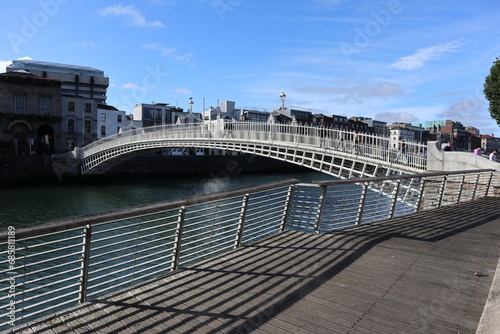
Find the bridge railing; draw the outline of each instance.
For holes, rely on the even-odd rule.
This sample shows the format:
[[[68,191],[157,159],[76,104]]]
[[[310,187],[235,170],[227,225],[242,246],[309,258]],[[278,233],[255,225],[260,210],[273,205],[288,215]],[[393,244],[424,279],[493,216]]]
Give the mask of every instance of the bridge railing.
[[[390,138],[385,136],[338,129],[323,128],[311,126],[262,122],[215,122],[213,123],[203,123],[157,126],[132,130],[108,137],[87,145],[81,149],[81,158],[83,159],[106,150],[111,150],[128,145],[168,141],[193,140],[211,142],[219,140],[253,142],[278,145],[310,147],[311,149],[330,150],[343,154],[348,154],[391,163],[408,165],[422,170],[426,169],[427,155],[427,145],[415,142],[406,142],[406,152],[400,152],[395,148],[391,146]]]
[[[0,233],[0,329],[7,329],[12,324],[17,324],[53,313],[90,299],[95,299],[116,291],[216,256],[239,247],[290,229],[316,233],[331,233],[338,229],[369,223],[428,209],[476,199],[491,192],[492,169],[460,172],[418,174],[392,177],[326,181],[304,184],[294,179],[222,193],[210,194],[116,210],[111,212],[87,215],[23,227],[10,226]]]

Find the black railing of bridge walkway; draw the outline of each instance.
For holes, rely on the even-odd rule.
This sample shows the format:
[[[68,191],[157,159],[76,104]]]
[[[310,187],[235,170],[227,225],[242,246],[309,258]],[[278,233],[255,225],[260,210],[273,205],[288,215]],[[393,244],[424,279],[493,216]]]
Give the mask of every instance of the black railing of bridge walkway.
[[[204,195],[116,210],[111,212],[87,215],[22,227],[8,226],[0,235],[0,288],[1,330],[59,311],[87,300],[96,299],[110,293],[219,255],[231,250],[279,233],[288,228],[313,233],[329,233],[338,229],[379,221],[441,206],[473,200],[491,194],[494,170],[474,170],[472,171],[429,173],[388,177],[325,181],[307,184],[291,179],[243,189]]]

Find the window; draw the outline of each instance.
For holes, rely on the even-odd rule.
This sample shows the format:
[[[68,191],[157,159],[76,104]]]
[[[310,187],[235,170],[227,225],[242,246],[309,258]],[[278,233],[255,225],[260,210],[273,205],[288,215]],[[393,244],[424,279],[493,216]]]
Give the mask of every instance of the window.
[[[101,126],[101,136],[106,136],[106,126]]]
[[[49,115],[50,112],[51,100],[50,98],[49,98],[44,97],[40,98],[40,114],[43,115]]]
[[[117,134],[120,134],[121,132],[121,127],[117,127]]]
[[[84,124],[85,126],[85,133],[91,133],[91,122],[90,120],[86,120]]]
[[[106,113],[102,113],[101,116],[101,122],[105,123],[106,121]]]
[[[162,116],[162,110],[160,109],[155,109],[155,119],[157,120],[161,120]]]
[[[75,111],[75,102],[69,101],[68,104],[68,111]]]
[[[75,129],[75,121],[72,119],[68,119],[68,133],[74,133]]]
[[[122,115],[118,115],[117,118],[117,122],[120,123],[122,122]]]
[[[22,96],[15,96],[15,113],[18,114],[26,114],[26,97]]]
[[[92,112],[91,104],[89,103],[84,103],[84,111],[89,113]]]

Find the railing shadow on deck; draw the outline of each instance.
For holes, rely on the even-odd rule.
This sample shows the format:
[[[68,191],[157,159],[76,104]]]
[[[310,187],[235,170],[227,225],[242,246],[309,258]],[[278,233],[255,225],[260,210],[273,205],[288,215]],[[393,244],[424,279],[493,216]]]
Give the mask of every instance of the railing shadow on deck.
[[[330,236],[304,238],[304,233],[288,233],[279,238],[272,237],[267,240],[224,255],[222,261],[210,261],[184,268],[180,275],[171,274],[157,280],[124,290],[120,294],[84,304],[78,309],[53,317],[54,321],[72,317],[76,314],[84,315],[96,308],[102,313],[91,319],[93,323],[84,322],[74,323],[72,327],[84,333],[88,329],[105,331],[112,329],[116,331],[138,328],[142,331],[158,331],[165,327],[172,332],[193,333],[201,329],[207,333],[247,333],[265,326],[267,322],[289,309],[316,289],[321,289],[323,284],[347,269],[378,244],[393,238],[416,240],[433,243],[477,227],[500,217],[496,201],[487,199],[413,214],[411,218],[401,217],[370,225],[345,229]],[[481,205],[481,218],[477,219],[477,205]],[[422,319],[409,319],[423,327]],[[450,223],[450,216],[460,218]],[[165,313],[169,314],[169,321],[165,320]],[[414,263],[407,263],[410,268]]]
[[[19,293],[15,302],[21,314],[29,321],[35,316],[48,316],[37,304],[30,315],[28,301],[37,298],[30,295],[24,300],[25,291],[37,294],[37,284],[42,285],[45,301],[58,298],[50,295],[43,277],[46,273],[44,263],[52,265],[49,280],[60,271],[65,272],[64,266],[71,266],[71,272],[48,287],[56,291],[74,288],[71,296],[61,301],[61,306],[86,301],[86,291],[91,289],[91,283],[104,290],[104,294],[95,294],[92,298],[101,298],[105,295],[134,284],[154,278],[181,267],[185,268],[183,274],[188,276],[196,261],[203,261],[238,247],[278,233],[286,228],[298,229],[315,233],[329,232],[321,226],[334,216],[323,209],[325,204],[347,206],[357,214],[344,224],[329,224],[340,229],[375,222],[424,209],[468,201],[485,196],[489,193],[493,170],[476,171],[436,173],[378,178],[320,182],[316,185],[300,185],[296,179],[218,194],[207,195],[115,211],[105,214],[90,215],[46,224],[16,229],[16,251],[25,253],[33,248],[31,244],[21,242],[43,235],[69,231],[74,234],[63,239],[64,246],[55,246],[58,240],[41,240],[49,245],[49,250],[40,253],[52,254],[54,248],[61,247],[62,255],[67,256],[68,242],[76,241],[74,246],[84,249],[75,252],[70,263],[53,265],[51,259],[37,260],[34,265],[36,275],[30,277],[31,286],[24,286],[25,278],[31,275],[28,268],[18,264],[10,271],[19,271],[14,288]],[[102,240],[113,245],[112,252],[118,255],[97,261],[100,267],[93,269],[101,274],[104,266],[113,268],[111,273],[105,273],[99,277],[88,275],[92,270],[92,229],[100,224],[113,226]],[[137,280],[135,272],[143,274],[145,269],[138,269],[136,258],[149,257],[161,246],[167,249],[161,254],[165,260],[161,269],[146,273],[141,280]],[[296,242],[287,248],[259,246],[258,252],[270,256],[298,249],[305,253],[314,249],[297,237]],[[421,238],[427,234],[431,240],[451,231],[457,227],[451,224],[440,229],[427,223],[419,233]],[[322,244],[321,249],[341,250],[349,242],[363,243],[359,235],[350,236],[345,232],[336,232],[346,234],[330,246]],[[339,201],[326,201],[336,193],[327,191],[347,184],[359,187],[357,194],[350,189],[347,203],[344,189],[338,192]],[[146,232],[154,229],[157,222],[171,229],[171,235],[151,238]],[[126,260],[128,267],[115,267],[124,258],[119,248],[125,244],[133,259]],[[301,273],[285,274],[292,267],[285,261],[277,260],[280,266],[284,266],[283,277],[302,279]],[[390,227],[377,227],[382,234],[378,240],[385,240],[393,237]],[[119,284],[116,276],[132,276],[132,281],[126,280]],[[29,254],[19,258],[19,262],[28,260],[38,254]],[[5,249],[11,243],[5,232],[3,236]],[[370,244],[360,247],[364,250],[370,249],[375,241],[365,241]],[[177,303],[162,306],[176,311]],[[235,258],[229,266],[243,266]],[[241,253],[256,251],[251,245]],[[50,313],[62,310],[51,305]],[[232,278],[227,278],[219,277],[228,285]],[[181,307],[178,314],[191,313]],[[1,300],[9,301],[6,292]],[[7,312],[9,303],[5,302],[3,307]],[[0,289],[7,292],[12,285]],[[416,232],[408,221],[409,230]],[[238,270],[231,269],[230,273],[237,274]],[[369,207],[373,200],[376,209]],[[139,308],[145,305],[131,303]],[[296,237],[288,234],[284,239]],[[353,248],[347,248],[344,252],[351,252]],[[300,264],[294,264],[294,268],[300,268]],[[305,186],[306,191],[297,191]],[[194,236],[202,241],[193,241]],[[3,257],[7,260],[7,249]],[[5,259],[4,268],[9,267]],[[136,248],[144,244],[146,248]],[[187,284],[200,284],[194,281]],[[2,280],[8,284],[8,278]],[[123,223],[126,230],[121,230]],[[22,313],[26,307],[26,315]]]

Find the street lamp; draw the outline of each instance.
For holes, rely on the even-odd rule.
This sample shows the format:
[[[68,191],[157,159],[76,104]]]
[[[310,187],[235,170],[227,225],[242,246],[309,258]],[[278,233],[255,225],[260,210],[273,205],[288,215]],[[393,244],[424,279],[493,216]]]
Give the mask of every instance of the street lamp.
[[[193,109],[194,102],[192,101],[192,97],[188,98],[190,99],[189,103],[188,103],[190,107],[190,113],[192,113]]]
[[[286,97],[285,93],[283,91],[280,95],[280,100],[281,98],[282,105],[281,109],[285,109],[284,105]]]

